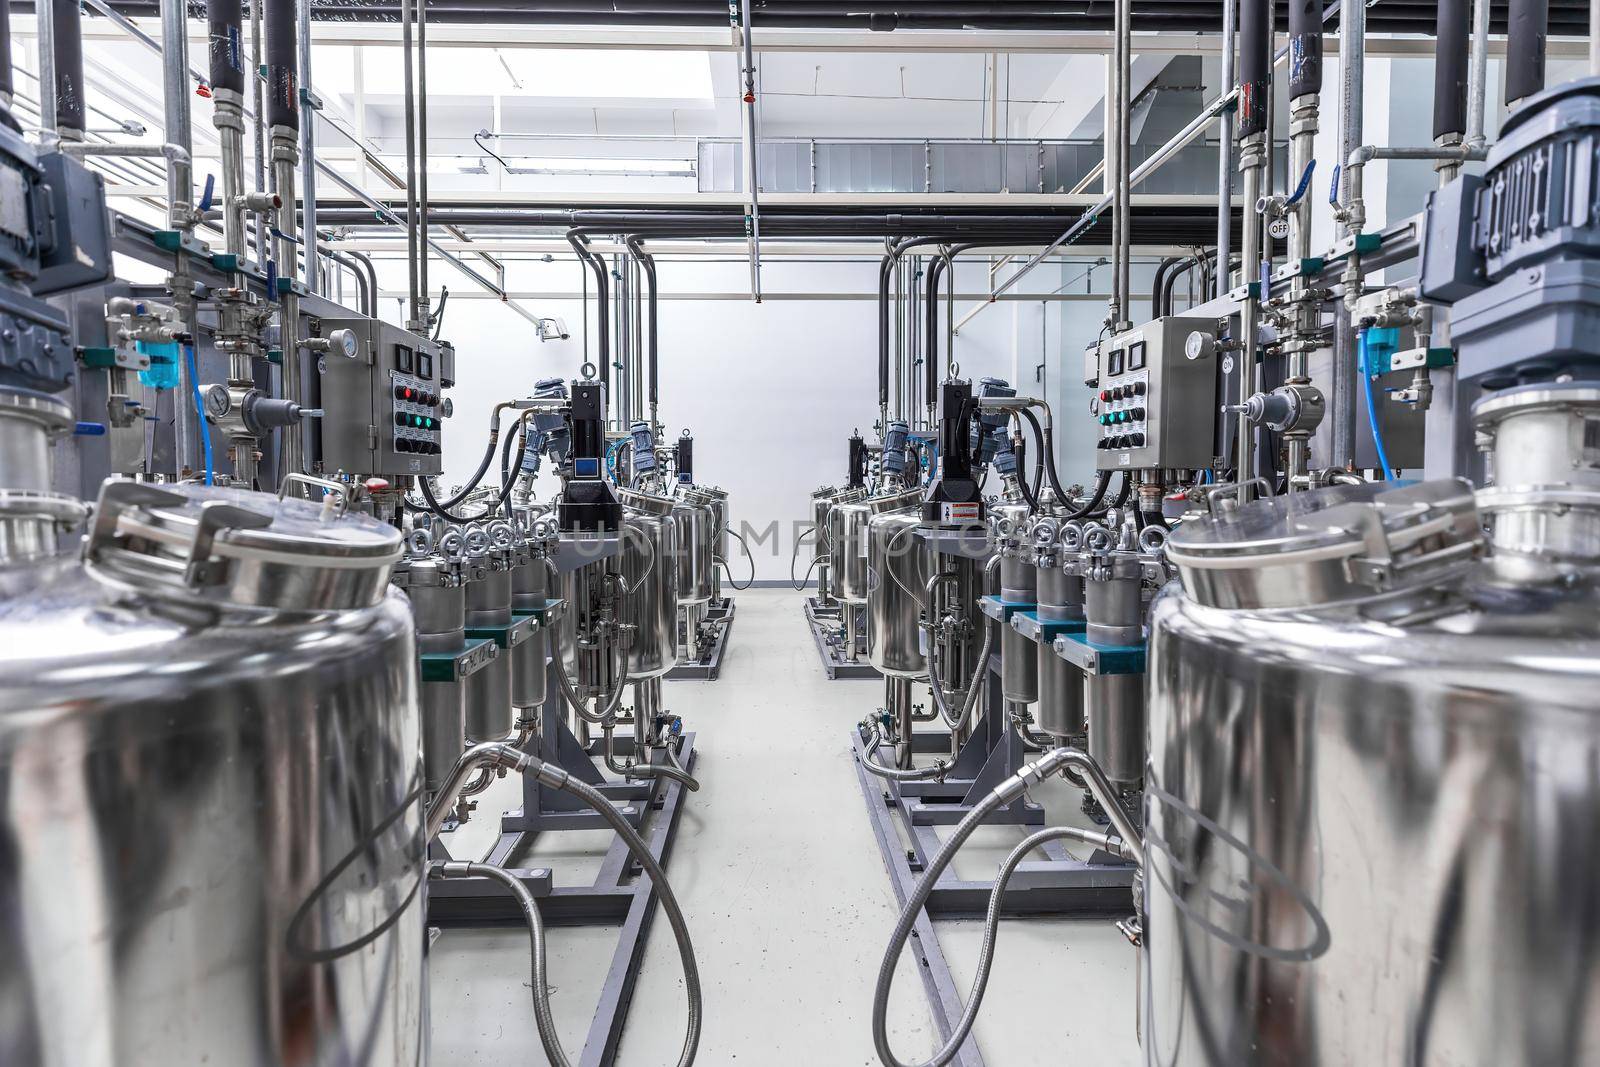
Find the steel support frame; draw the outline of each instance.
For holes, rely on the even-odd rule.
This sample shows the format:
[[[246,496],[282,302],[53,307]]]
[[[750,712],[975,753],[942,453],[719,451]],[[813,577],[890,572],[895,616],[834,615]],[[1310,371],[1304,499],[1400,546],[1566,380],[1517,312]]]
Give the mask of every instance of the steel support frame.
[[[844,643],[843,611],[850,610],[864,611],[864,605],[854,607],[836,599],[824,604],[818,597],[806,597],[805,615],[822,667],[830,680],[858,678],[879,678],[880,674],[867,658],[865,646],[860,649],[860,658],[851,661],[845,654]],[[865,618],[858,630],[862,645],[865,644]]]
[[[665,676],[669,679],[715,681],[720,675],[723,656],[727,646],[736,606],[731,598],[724,597],[721,601],[711,601],[700,627],[712,627],[715,632],[714,639],[696,661],[681,661]]]
[[[549,867],[515,868],[511,864],[533,847],[540,833],[608,827],[598,814],[567,793],[541,786],[532,775],[522,775],[523,806],[501,815],[501,834],[483,861],[512,871],[534,894],[546,923],[553,926],[618,926],[619,935],[579,1061],[580,1067],[609,1067],[614,1063],[660,897],[620,836],[614,835],[599,870],[589,885],[558,886]],[[552,661],[547,666],[547,699],[539,711],[541,728],[528,742],[527,752],[600,789],[640,832],[656,862],[665,870],[681,819],[685,786],[671,779],[610,783],[595,765],[595,752],[581,744],[566,723],[564,704]],[[445,928],[519,926],[525,921],[516,899],[485,877],[432,881],[428,887],[428,924]],[[695,761],[695,733],[689,732],[677,737],[674,755],[681,766],[692,773]],[[633,738],[619,734],[616,748],[623,757],[633,754]],[[429,844],[430,859],[451,859],[442,841]],[[590,560],[576,557],[557,561],[568,568]]]
[[[865,767],[865,742],[858,730],[852,730],[852,746],[858,779],[874,833],[898,905],[903,907],[941,843],[936,827],[958,822],[982,796],[1019,768],[1027,756],[1007,719],[999,675],[999,656],[990,657],[982,720],[953,762],[951,774],[942,782],[893,782],[875,775]],[[1000,911],[1007,917],[1064,918],[1103,918],[1127,915],[1135,867],[1096,849],[1087,861],[1073,858],[1057,840],[1040,848],[1043,859],[1021,863],[1008,883]],[[994,887],[992,880],[965,880],[947,868],[929,895],[911,933],[912,950],[940,1042],[952,1035],[964,1009],[961,993],[940,945],[934,919],[982,919]],[[1036,826],[1044,824],[1044,810],[1024,797],[986,819],[986,824]],[[951,736],[945,731],[922,731],[913,736],[913,750],[924,753],[949,752]],[[982,1067],[984,1061],[971,1035],[950,1062],[961,1067]]]

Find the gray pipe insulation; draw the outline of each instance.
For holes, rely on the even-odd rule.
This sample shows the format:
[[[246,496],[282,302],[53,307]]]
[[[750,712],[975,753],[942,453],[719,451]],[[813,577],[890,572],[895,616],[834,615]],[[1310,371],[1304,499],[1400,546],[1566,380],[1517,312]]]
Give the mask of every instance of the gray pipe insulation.
[[[1273,38],[1274,14],[1270,0],[1241,0],[1239,27],[1239,76],[1240,92],[1236,137],[1241,141],[1266,131],[1272,86]]]
[[[208,0],[206,5],[209,34],[209,78],[213,90],[227,90],[242,95],[244,90],[245,53],[243,43],[243,0]]]
[[[57,127],[64,139],[81,140],[86,127],[86,102],[84,96],[85,79],[82,46],[81,10],[78,0],[57,0],[52,6],[52,25],[54,37],[54,76],[56,100],[55,117]]]
[[[1469,74],[1470,0],[1439,0],[1436,34],[1436,56],[1433,125],[1434,140],[1449,137],[1459,138],[1465,135]]]
[[[1544,86],[1550,13],[1549,0],[1510,0],[1505,65],[1505,103],[1509,105],[1543,90]]]
[[[1319,94],[1323,84],[1323,41],[1324,7],[1323,0],[1289,0],[1289,99],[1293,100],[1302,96]]]

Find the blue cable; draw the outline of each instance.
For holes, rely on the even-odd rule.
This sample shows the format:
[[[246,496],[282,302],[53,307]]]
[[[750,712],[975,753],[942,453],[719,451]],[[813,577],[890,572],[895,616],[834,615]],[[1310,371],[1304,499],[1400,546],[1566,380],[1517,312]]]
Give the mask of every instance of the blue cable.
[[[1369,331],[1364,327],[1358,330],[1358,365],[1363,384],[1367,406],[1368,420],[1379,461],[1381,478],[1388,481],[1391,477],[1391,467],[1380,427],[1372,378],[1369,366],[1367,341]]]
[[[196,359],[193,344],[185,344],[183,348],[185,363],[189,376],[192,395],[199,426],[203,449],[205,465],[205,485],[214,486],[214,472],[212,446],[210,431],[205,417],[203,401],[198,385]]]

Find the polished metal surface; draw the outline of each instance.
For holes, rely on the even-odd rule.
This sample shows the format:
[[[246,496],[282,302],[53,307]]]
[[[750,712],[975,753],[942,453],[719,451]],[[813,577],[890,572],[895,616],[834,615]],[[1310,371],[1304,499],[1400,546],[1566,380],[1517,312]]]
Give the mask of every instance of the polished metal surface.
[[[888,678],[917,679],[927,677],[928,667],[919,620],[924,608],[924,590],[933,568],[932,551],[927,541],[915,535],[921,524],[920,510],[907,509],[874,515],[867,525],[868,559],[867,643],[870,663]]]
[[[867,603],[871,581],[868,572],[868,524],[873,516],[904,509],[920,502],[922,493],[918,490],[839,503],[830,508],[827,529],[831,555],[830,559],[836,598],[850,604]]]
[[[1480,447],[1486,452],[1493,483],[1477,493],[1478,507],[1485,513],[1499,569],[1510,578],[1541,578],[1600,565],[1600,385],[1579,382],[1524,386],[1489,395],[1473,406],[1473,420]]]
[[[625,639],[628,679],[635,681],[663,676],[677,664],[677,561],[680,552],[674,510],[670,501],[664,514],[647,512],[629,504],[622,536],[621,572],[625,587],[622,603],[623,622],[633,628],[630,639]]]
[[[718,541],[717,510],[711,503],[700,503],[680,498],[673,505],[671,515],[675,530],[677,587],[676,594],[679,603],[685,605],[703,605],[712,599],[716,549]]]
[[[1089,754],[1099,763],[1108,780],[1121,789],[1136,789],[1141,783],[1145,773],[1146,709],[1146,677],[1141,674],[1090,674],[1083,676],[1082,691],[1087,724]]]
[[[364,609],[299,614],[225,608],[131,594],[91,579],[73,560],[0,570],[0,825],[6,858],[0,873],[0,1064],[165,1067],[180,1064],[294,1065],[417,1064],[426,1058],[424,852],[417,676],[410,609],[396,590]]]
[[[1600,1062],[1600,743],[1600,598],[1587,583],[1511,584],[1485,563],[1469,563],[1414,589],[1289,610],[1231,610],[1203,604],[1172,586],[1155,604],[1151,650],[1146,820],[1144,1044],[1147,1063],[1166,1065],[1474,1065],[1564,1067]]]
[[[83,520],[87,509],[76,499],[52,491],[52,444],[72,430],[74,422],[71,410],[61,399],[25,390],[0,387],[0,561],[18,561],[54,554],[58,547],[58,535]]]
[[[503,653],[469,676],[465,686],[465,732],[468,743],[504,740],[512,731],[515,718],[512,703],[513,656]],[[468,627],[503,628],[512,624],[513,575],[514,553],[508,545],[485,553],[483,576],[465,585],[465,619]]]
[[[548,690],[546,627],[542,624],[523,641],[510,650],[512,670],[511,703],[517,709],[531,709],[543,706]],[[523,545],[523,554],[513,572],[513,609],[524,612],[543,609],[550,596],[547,564],[542,546]]]
[[[1067,738],[1082,734],[1085,729],[1085,677],[1079,670],[1056,653],[1051,644],[1035,643],[1038,684],[1038,697],[1035,718],[1039,728],[1057,738]]]
[[[466,593],[457,568],[436,556],[407,560],[404,566],[404,589],[411,608],[418,652],[424,653],[454,653],[465,644]],[[430,681],[420,685],[421,733],[426,788],[431,794],[443,784],[465,746],[466,730],[465,709],[466,683],[461,681]]]
[[[566,603],[555,635],[558,653],[562,655],[570,678],[585,697],[613,691],[622,662],[612,640],[595,640],[594,634],[604,630],[604,621],[614,615],[616,594],[620,587],[621,557],[619,553],[590,562],[561,576],[561,597]],[[584,635],[582,643],[577,639],[580,633]]]

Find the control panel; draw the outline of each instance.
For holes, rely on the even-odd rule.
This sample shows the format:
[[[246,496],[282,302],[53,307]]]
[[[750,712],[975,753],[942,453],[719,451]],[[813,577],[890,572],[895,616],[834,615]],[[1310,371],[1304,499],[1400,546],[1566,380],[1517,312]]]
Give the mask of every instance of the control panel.
[[[334,330],[348,329],[357,341],[343,350],[318,354],[318,377],[321,387],[321,454],[323,470],[394,477],[439,474],[442,468],[442,421],[450,408],[443,395],[441,345],[378,319],[321,319],[320,334],[329,337]]]
[[[1212,463],[1218,406],[1217,391],[1218,368],[1214,341],[1215,319],[1170,317],[1152,321],[1105,341],[1090,350],[1085,379],[1096,389],[1089,412],[1097,424],[1097,469],[1200,468]]]

